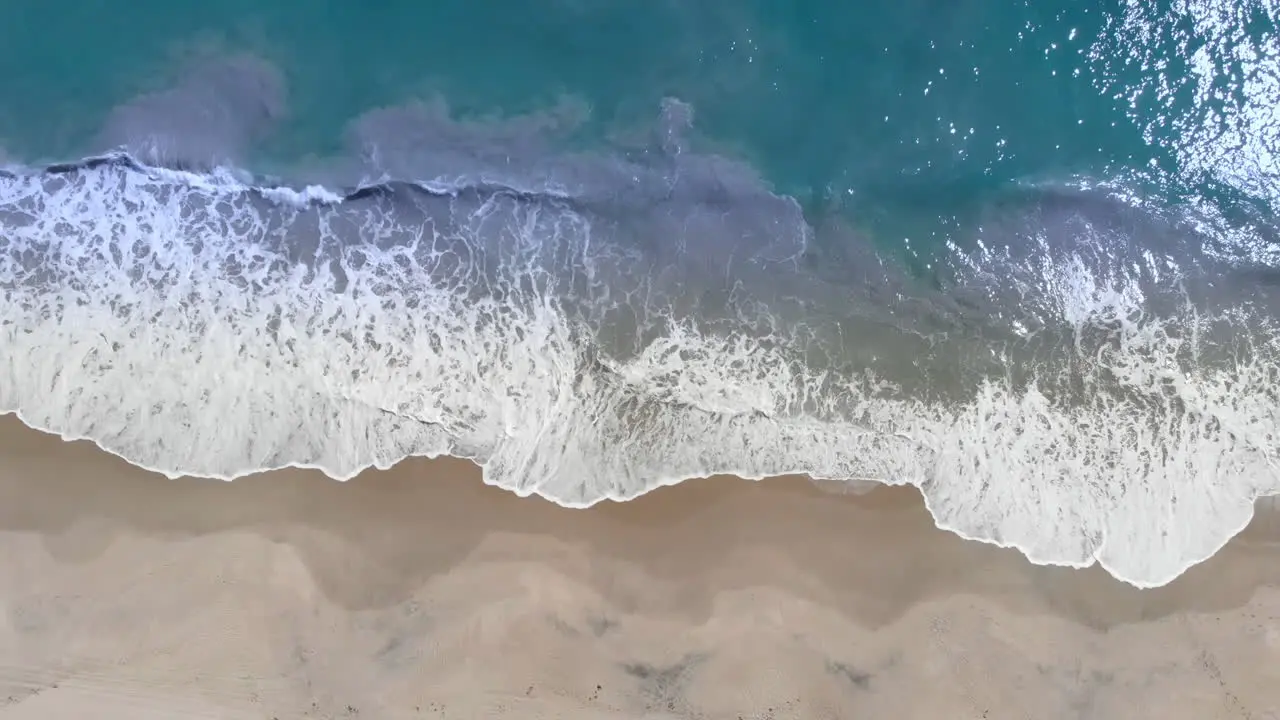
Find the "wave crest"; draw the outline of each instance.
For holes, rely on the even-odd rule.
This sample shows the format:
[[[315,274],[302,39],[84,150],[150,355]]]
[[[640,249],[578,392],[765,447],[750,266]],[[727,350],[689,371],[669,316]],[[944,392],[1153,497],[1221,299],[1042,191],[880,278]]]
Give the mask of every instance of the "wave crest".
[[[1047,243],[1021,259],[956,253],[958,272],[946,296],[989,303],[973,312],[872,307],[810,266],[819,247],[793,201],[763,193],[741,198],[697,184],[697,172],[622,196],[522,189],[497,183],[381,183],[344,192],[246,186],[235,175],[159,169],[122,154],[0,178],[0,411],[19,413],[28,424],[97,443],[132,462],[162,472],[228,478],[284,465],[316,467],[339,479],[413,455],[473,457],[491,484],[575,506],[629,497],[688,478],[728,472],[751,478],[787,474],[920,486],[939,525],[971,538],[1018,547],[1034,562],[1084,566],[1099,561],[1118,577],[1140,586],[1161,585],[1210,555],[1248,522],[1256,496],[1280,492],[1273,459],[1280,407],[1275,391],[1280,355],[1269,321],[1245,303],[1208,311],[1191,301],[1160,305],[1153,286],[1078,251]],[[1003,314],[1040,305],[1039,326]],[[1015,305],[994,305],[1000,292],[1017,296]]]

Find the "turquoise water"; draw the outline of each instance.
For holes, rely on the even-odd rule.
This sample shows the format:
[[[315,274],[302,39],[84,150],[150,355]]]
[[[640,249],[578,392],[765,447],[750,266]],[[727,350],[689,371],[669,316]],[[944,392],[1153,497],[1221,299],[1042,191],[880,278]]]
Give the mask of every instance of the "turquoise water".
[[[885,202],[943,206],[1008,180],[1079,173],[1102,177],[1113,167],[1143,167],[1155,157],[1119,102],[1097,91],[1085,53],[1102,31],[1107,3],[938,3],[915,0],[835,9],[830,3],[513,3],[505,4],[380,2],[376,4],[216,2],[193,7],[146,1],[128,15],[106,3],[83,3],[76,12],[34,3],[0,9],[1,139],[18,156],[66,159],[86,151],[110,108],[144,92],[159,89],[195,56],[246,51],[266,59],[282,71],[288,84],[288,116],[256,150],[278,160],[339,152],[345,125],[370,108],[442,97],[459,116],[518,115],[574,101],[591,111],[581,135],[587,143],[648,126],[662,97],[676,96],[696,107],[698,142],[750,161],[771,183],[811,205],[850,195],[872,212]]]
[[[170,474],[232,478],[267,468],[308,465],[341,479],[412,456],[448,454],[476,459],[492,484],[573,506],[628,499],[663,485],[725,471],[755,478],[786,473],[919,486],[940,526],[975,539],[1019,548],[1033,563],[1103,567],[1137,586],[1161,585],[1215,552],[1250,519],[1255,498],[1280,492],[1274,439],[1280,436],[1280,223],[1280,11],[1274,2],[898,2],[847,4],[804,2],[279,3],[215,2],[189,6],[145,0],[131,6],[8,4],[0,12],[0,256],[0,410],[67,437],[87,437],[136,464]]]

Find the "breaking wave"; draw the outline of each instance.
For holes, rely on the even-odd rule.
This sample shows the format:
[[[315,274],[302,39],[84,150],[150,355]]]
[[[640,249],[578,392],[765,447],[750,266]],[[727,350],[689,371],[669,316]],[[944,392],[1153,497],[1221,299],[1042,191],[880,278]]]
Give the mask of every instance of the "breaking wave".
[[[1080,566],[1096,563],[1135,586],[1160,586],[1215,552],[1251,518],[1255,497],[1280,492],[1275,460],[1280,419],[1280,352],[1274,330],[1276,275],[1205,216],[1193,220],[1124,200],[1104,185],[1017,187],[982,212],[968,237],[952,241],[921,275],[838,219],[808,220],[795,200],[775,194],[741,163],[687,150],[675,122],[644,153],[565,157],[541,175],[500,165],[415,182],[388,180],[351,186],[267,184],[239,171],[165,165],[122,152],[44,168],[12,167],[0,177],[0,410],[69,438],[87,438],[138,465],[165,473],[226,478],[284,466],[316,467],[338,480],[415,455],[474,458],[490,484],[575,507],[635,497],[659,486],[722,472],[753,478],[784,474],[919,486],[939,526],[970,538],[1019,548],[1032,562]]]

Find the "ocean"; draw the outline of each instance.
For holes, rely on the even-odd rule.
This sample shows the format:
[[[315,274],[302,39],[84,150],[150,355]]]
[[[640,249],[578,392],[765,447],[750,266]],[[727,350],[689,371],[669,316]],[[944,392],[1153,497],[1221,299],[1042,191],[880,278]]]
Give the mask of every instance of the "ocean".
[[[0,7],[0,411],[67,438],[88,438],[137,465],[169,474],[229,479],[283,466],[317,467],[339,480],[416,455],[473,458],[490,484],[575,507],[633,498],[657,487],[724,472],[754,478],[802,472],[833,487],[871,482],[919,486],[938,525],[971,539],[1017,548],[1036,564],[1095,565],[1138,587],[1162,586],[1217,551],[1249,522],[1256,498],[1280,493],[1280,346],[1274,322],[1280,305],[1280,3],[1270,0],[959,2],[608,2],[264,3],[224,0],[193,6],[138,0],[129,14],[103,2]]]

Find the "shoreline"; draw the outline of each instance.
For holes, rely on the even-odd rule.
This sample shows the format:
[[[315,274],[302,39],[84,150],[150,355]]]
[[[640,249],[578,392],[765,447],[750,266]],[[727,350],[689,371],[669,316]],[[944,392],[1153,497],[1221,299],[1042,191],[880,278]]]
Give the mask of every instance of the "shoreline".
[[[0,720],[96,716],[111,720],[187,715],[232,718],[669,718],[1026,717],[1114,716],[1176,718],[1237,717],[1280,710],[1280,514],[1266,510],[1219,554],[1158,590],[1137,590],[1096,567],[1080,570],[1030,565],[1019,552],[976,543],[934,527],[917,490],[883,487],[861,495],[835,495],[798,476],[752,482],[724,476],[664,488],[627,502],[571,510],[481,483],[475,466],[460,460],[413,460],[339,484],[313,471],[274,471],[231,482],[168,478],[139,470],[83,441],[68,443],[4,418],[0,431]]]
[[[909,483],[893,484],[863,479],[848,481],[815,477],[800,473],[755,476],[743,473],[728,473],[680,478],[667,478],[634,495],[623,497],[602,496],[588,504],[565,503],[543,495],[537,488],[524,492],[489,482],[484,476],[483,467],[470,458],[449,455],[406,457],[388,466],[370,465],[347,476],[334,475],[320,465],[293,464],[248,472],[228,477],[203,475],[178,474],[137,464],[88,437],[71,437],[26,421],[20,410],[0,412],[0,428],[13,421],[24,429],[69,444],[87,444],[95,450],[137,471],[161,476],[171,481],[185,481],[233,483],[276,473],[314,473],[331,482],[344,484],[366,476],[392,472],[403,466],[437,463],[458,464],[451,473],[472,474],[474,482],[511,495],[519,499],[533,499],[567,511],[588,511],[599,506],[631,503],[654,493],[690,483],[732,480],[753,483],[803,482],[823,496],[840,497],[862,497],[882,490],[909,494],[921,503],[936,530],[950,534],[964,541],[1016,552],[1027,564],[1036,567],[1076,570],[1100,569],[1110,577],[1137,590],[1152,590],[1164,587],[1183,578],[1190,570],[1209,561],[1243,533],[1256,526],[1280,526],[1280,495],[1255,498],[1250,520],[1231,534],[1213,554],[1189,565],[1171,579],[1161,584],[1144,584],[1116,575],[1095,555],[1089,565],[1035,560],[1019,545],[965,533],[959,529],[939,523],[928,498],[918,487]]]
[[[120,155],[52,170],[109,165],[76,178],[14,182],[15,214],[43,220],[15,225],[11,326],[15,375],[2,404],[72,437],[91,435],[143,468],[231,477],[266,466],[319,466],[336,478],[450,451],[484,456],[492,483],[573,506],[625,499],[717,469],[750,478],[798,470],[820,478],[874,477],[923,487],[936,524],[966,539],[1017,548],[1032,562],[1081,568],[1097,562],[1136,587],[1159,587],[1216,552],[1250,520],[1254,493],[1275,491],[1262,425],[1228,438],[1231,412],[1183,415],[1160,403],[1147,407],[1106,378],[1114,363],[1159,373],[1166,364],[1185,365],[1187,347],[1155,340],[1201,310],[1163,314],[1163,292],[1146,271],[1107,280],[1106,266],[1138,248],[1109,234],[1122,218],[1149,233],[1169,229],[1165,219],[1102,197],[1108,251],[1085,263],[1072,222],[1093,220],[1085,205],[1017,205],[1008,217],[1010,233],[1044,221],[1039,260],[1022,268],[1025,247],[980,261],[953,247],[956,266],[941,286],[902,284],[894,262],[876,267],[856,246],[813,256],[804,215],[745,175],[726,209],[749,210],[677,242],[629,244],[631,236],[665,238],[671,211],[692,222],[715,218],[702,191],[720,182],[692,155],[686,197],[651,176],[635,199],[579,209],[484,190],[419,205],[372,197],[341,221],[314,207],[301,215],[260,191],[225,203],[200,189],[177,204],[164,199],[187,190],[137,176],[138,162]],[[1051,332],[997,362],[985,346],[1006,332],[944,330],[974,313],[1004,319],[1000,306],[1047,327],[1108,318],[1112,279],[1132,312],[1151,310],[1111,355],[1105,333],[1087,332],[1099,355]],[[1224,409],[1267,401],[1248,378],[1266,378],[1271,356],[1262,351],[1191,381]],[[625,317],[651,310],[613,304],[627,295],[682,306],[613,371],[594,362],[595,345],[624,347],[643,339]],[[45,242],[51,232],[83,255],[67,281],[80,288],[70,316],[53,309],[60,301],[37,268],[66,254]],[[456,250],[480,263],[528,250],[537,271],[496,261],[491,293],[452,265]],[[523,311],[500,298],[544,272],[556,279]],[[1025,297],[1000,291],[1000,267],[1044,290]],[[133,397],[138,367],[150,367],[164,396]],[[99,202],[134,207],[124,241]],[[466,300],[476,292],[502,308],[496,326]],[[1067,386],[1091,378],[1099,399],[1077,404]],[[1265,329],[1265,313],[1240,312],[1241,332]],[[243,436],[224,443],[220,427],[204,424],[210,411]],[[741,316],[716,331],[697,330],[723,311]],[[683,287],[722,287],[735,291],[685,299]],[[768,267],[791,251],[820,262]],[[194,242],[169,243],[152,232],[165,225]],[[1215,371],[1242,379],[1214,396]],[[244,243],[206,227],[246,227]],[[100,408],[134,408],[132,420],[101,415]],[[98,359],[70,378],[57,368],[76,366],[88,354]],[[1146,423],[1169,424],[1170,432],[1134,436]],[[754,337],[751,325],[781,327],[776,338]],[[418,242],[427,226],[449,246]],[[580,260],[593,270],[560,276]],[[1021,384],[1043,373],[1049,388]],[[423,301],[435,311],[404,313]],[[368,353],[394,359],[369,365]],[[115,258],[132,258],[121,275]],[[615,310],[624,329],[609,329]]]

